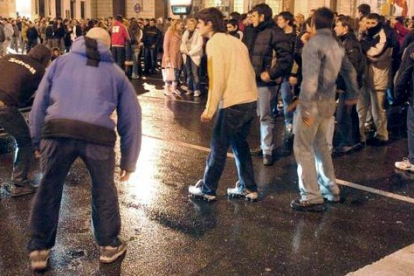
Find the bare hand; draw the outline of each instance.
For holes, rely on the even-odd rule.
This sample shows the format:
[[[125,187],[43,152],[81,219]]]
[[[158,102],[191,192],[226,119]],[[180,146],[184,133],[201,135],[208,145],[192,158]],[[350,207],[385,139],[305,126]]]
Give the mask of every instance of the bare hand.
[[[260,75],[262,81],[267,83],[270,82],[270,76],[268,72],[266,71],[265,71],[261,73],[261,77]]]
[[[297,77],[295,77],[291,76],[290,78],[289,76],[289,84],[293,86],[293,85],[297,85],[298,84],[298,80]]]
[[[303,121],[305,125],[310,126],[314,123],[314,118],[310,117],[308,117],[302,116],[302,121]]]
[[[212,118],[212,117],[208,115],[206,111],[204,111],[200,117],[201,122],[206,123],[210,122]]]
[[[345,105],[351,106],[357,104],[358,99],[357,101],[357,99],[354,99],[350,100],[345,100]]]
[[[41,156],[41,154],[39,150],[35,150],[34,153],[35,158],[40,158]]]
[[[124,182],[129,180],[130,176],[133,173],[125,170],[121,170],[120,175],[120,181]]]

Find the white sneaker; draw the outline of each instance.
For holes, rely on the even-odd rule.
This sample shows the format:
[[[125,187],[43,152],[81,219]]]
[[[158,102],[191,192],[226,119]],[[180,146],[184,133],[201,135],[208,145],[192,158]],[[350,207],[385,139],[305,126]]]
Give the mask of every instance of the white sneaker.
[[[253,201],[257,201],[258,195],[259,194],[255,191],[250,191],[245,188],[241,187],[240,183],[238,180],[235,188],[229,188],[227,189],[227,193],[228,197],[232,198],[237,197],[242,197],[246,199],[247,200]]]
[[[395,166],[396,168],[401,170],[414,172],[414,165],[410,163],[409,159],[405,157],[404,157],[402,161],[399,161],[395,162]]]
[[[201,94],[200,90],[195,90],[194,92],[194,96],[197,97],[199,97]]]
[[[216,200],[216,196],[214,195],[209,195],[202,192],[202,188],[203,182],[204,181],[200,180],[193,186],[189,186],[188,191],[190,195],[191,196],[199,199],[203,199],[207,201],[212,201]]]
[[[180,85],[180,89],[184,90],[185,91],[189,90],[188,89],[188,86],[187,86],[183,84],[184,85]]]

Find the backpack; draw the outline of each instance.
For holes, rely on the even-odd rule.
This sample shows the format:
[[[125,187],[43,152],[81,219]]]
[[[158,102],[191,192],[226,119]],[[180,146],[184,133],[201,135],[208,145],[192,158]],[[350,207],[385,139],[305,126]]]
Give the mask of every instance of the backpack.
[[[0,43],[4,42],[5,40],[6,39],[3,25],[0,24]]]

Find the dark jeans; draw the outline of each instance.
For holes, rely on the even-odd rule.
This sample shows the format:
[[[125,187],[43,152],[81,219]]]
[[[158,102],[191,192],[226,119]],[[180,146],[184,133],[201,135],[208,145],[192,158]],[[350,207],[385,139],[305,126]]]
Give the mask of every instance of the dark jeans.
[[[227,157],[227,152],[230,145],[231,145],[235,158],[235,162],[237,167],[238,177],[241,186],[246,188],[251,191],[257,191],[257,186],[255,182],[252,162],[250,154],[249,146],[246,140],[250,129],[251,124],[256,115],[256,102],[251,103],[242,104],[229,107],[218,111],[217,119],[214,126],[211,144],[211,151],[206,162],[206,166],[204,174],[202,192],[208,194],[215,195],[219,180],[223,172]]]
[[[14,183],[19,183],[27,179],[30,168],[31,161],[33,156],[33,152],[30,135],[29,129],[27,123],[25,119],[18,109],[14,107],[2,106],[4,107],[0,107],[0,126],[4,128],[6,132],[13,136],[16,141],[18,147],[17,152],[15,156],[13,167],[13,172],[12,179]]]
[[[158,48],[156,47],[145,46],[144,49],[144,57],[145,69],[145,73],[149,73],[150,72],[155,73],[156,67],[157,69],[158,57]]]
[[[194,91],[196,90],[200,90],[200,83],[199,70],[199,66],[196,65],[189,56],[187,56],[186,61],[185,67],[186,71],[186,80],[188,88],[189,89]]]
[[[123,72],[125,69],[125,57],[126,53],[125,51],[125,47],[112,47],[111,50],[113,58],[115,62],[122,70]]]
[[[345,105],[344,93],[339,93],[339,101],[336,113],[337,127],[337,131],[339,135],[339,146],[351,146],[356,144],[360,142],[359,129],[359,121],[358,114],[356,109],[356,105],[349,106]]]
[[[35,197],[30,217],[29,225],[30,231],[30,240],[28,246],[30,251],[36,250],[49,249],[53,247],[55,243],[64,182],[72,163],[79,157],[83,160],[89,172],[92,182],[92,217],[94,233],[96,241],[99,246],[106,246],[110,245],[115,246],[119,245],[118,237],[121,225],[117,192],[114,182],[115,155],[113,147],[103,146],[72,139],[61,138],[59,139],[45,139],[41,141],[41,160],[40,160],[43,177]],[[76,216],[76,209],[72,213]]]

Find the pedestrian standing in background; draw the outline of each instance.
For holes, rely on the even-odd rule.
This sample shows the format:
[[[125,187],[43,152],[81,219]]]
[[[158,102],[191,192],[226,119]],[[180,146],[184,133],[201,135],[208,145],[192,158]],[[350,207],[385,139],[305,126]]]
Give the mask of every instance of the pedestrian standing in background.
[[[123,18],[121,15],[117,15],[110,30],[111,36],[111,49],[113,58],[116,64],[125,72],[125,62],[126,56],[125,45],[127,41],[130,42],[130,38],[127,27],[123,23]]]
[[[184,23],[181,19],[177,19],[172,22],[171,27],[167,31],[164,38],[163,50],[164,52],[162,59],[162,68],[174,68],[174,81],[167,80],[165,83],[164,94],[167,95],[171,95],[171,93],[178,94],[178,95],[182,93],[178,89],[178,84],[179,78],[183,63],[182,59],[182,55],[180,51],[180,48],[182,40],[182,35],[184,31]]]
[[[135,90],[125,75],[113,61],[110,49],[111,38],[106,30],[98,27],[90,30],[85,37],[79,37],[74,43],[70,52],[58,58],[51,64],[38,89],[30,115],[30,127],[35,153],[39,155],[43,176],[34,201],[29,221],[30,239],[28,246],[31,268],[35,270],[46,269],[51,250],[55,244],[64,182],[72,163],[78,158],[83,160],[89,172],[92,182],[92,217],[94,236],[100,250],[100,262],[109,263],[114,261],[125,253],[126,245],[119,237],[121,226],[117,190],[114,182],[115,156],[114,148],[116,140],[115,126],[120,137],[121,158],[120,163],[120,181],[127,181],[131,173],[135,170],[141,144],[141,111]],[[115,110],[117,114],[117,123],[110,117]]]
[[[188,95],[194,94],[195,98],[201,95],[200,88],[200,74],[199,69],[201,62],[201,58],[203,55],[203,39],[199,32],[196,28],[197,22],[195,19],[189,19],[187,22],[187,30],[184,32],[180,49],[183,54],[183,60],[186,68],[187,76],[186,82],[188,89],[186,93]]]
[[[351,63],[346,56],[344,49],[338,43],[332,34],[333,12],[327,8],[320,8],[315,11],[311,27],[315,29],[316,33],[305,45],[302,52],[303,68],[303,80],[299,97],[298,111],[294,141],[294,152],[298,168],[297,169],[299,182],[300,198],[292,201],[290,205],[292,209],[302,211],[324,211],[324,199],[331,202],[341,202],[339,187],[335,181],[335,177],[331,154],[329,150],[326,135],[328,123],[335,111],[335,105],[336,82],[339,73],[341,74],[347,86],[345,97],[346,104],[355,104],[359,93],[356,80],[356,73]]]
[[[227,195],[232,196],[240,196],[253,201],[258,198],[257,187],[254,177],[253,167],[248,144],[246,140],[255,115],[256,103],[258,97],[254,71],[251,65],[247,48],[240,40],[225,33],[224,15],[217,8],[206,8],[197,14],[198,23],[197,28],[202,36],[209,38],[206,47],[208,59],[209,90],[206,107],[200,118],[203,123],[210,122],[218,110],[217,118],[213,128],[213,135],[211,143],[211,151],[206,162],[206,166],[203,179],[198,181],[195,186],[189,186],[189,194],[196,197],[211,201],[216,199],[216,191],[226,162],[228,149],[230,145],[234,153],[238,176],[236,187],[227,189]]]

